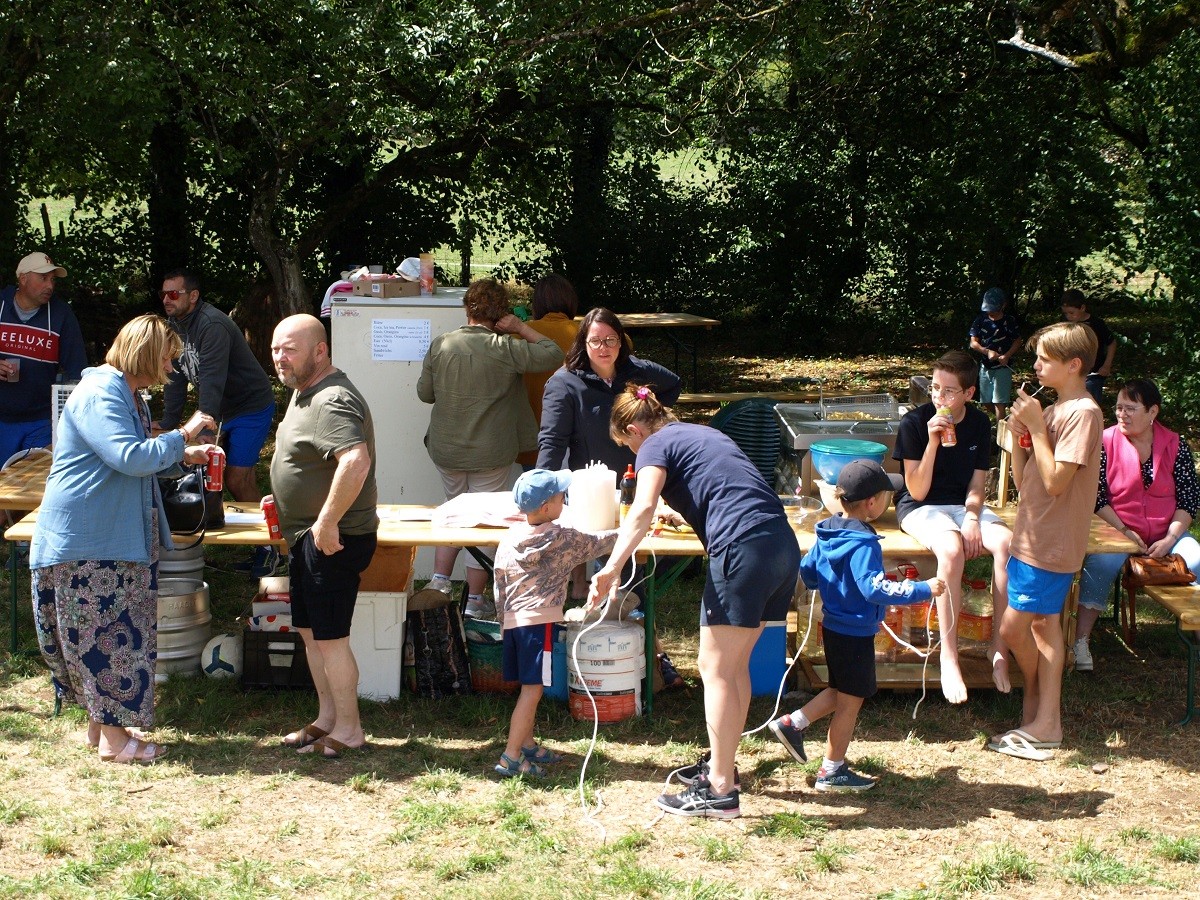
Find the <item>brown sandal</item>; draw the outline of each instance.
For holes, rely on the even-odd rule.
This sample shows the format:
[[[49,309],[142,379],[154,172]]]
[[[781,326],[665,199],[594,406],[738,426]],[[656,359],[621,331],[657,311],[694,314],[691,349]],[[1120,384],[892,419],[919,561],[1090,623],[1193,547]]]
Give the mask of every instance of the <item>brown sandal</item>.
[[[136,738],[130,737],[122,750],[115,754],[108,754],[100,753],[100,759],[105,762],[124,764],[151,765],[167,754],[168,748],[159,744],[141,741]]]
[[[326,759],[335,759],[346,753],[356,753],[369,751],[371,747],[365,740],[363,744],[356,746],[351,746],[328,736],[324,736],[312,742],[310,748],[297,751],[306,754],[317,754]]]
[[[297,749],[308,746],[327,736],[329,732],[314,725],[306,725],[299,730],[286,735],[281,741],[281,745],[288,748]]]

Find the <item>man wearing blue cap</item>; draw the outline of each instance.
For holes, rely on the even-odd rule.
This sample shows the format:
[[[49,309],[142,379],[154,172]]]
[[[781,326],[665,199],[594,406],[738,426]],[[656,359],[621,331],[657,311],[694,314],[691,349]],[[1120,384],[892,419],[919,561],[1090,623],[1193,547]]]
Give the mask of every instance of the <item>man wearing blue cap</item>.
[[[513,489],[513,500],[526,518],[526,523],[512,526],[499,544],[495,559],[494,584],[497,614],[503,633],[503,679],[521,682],[521,690],[511,720],[507,746],[494,770],[502,777],[545,775],[543,765],[560,761],[561,756],[537,744],[533,733],[536,711],[545,685],[550,683],[554,626],[561,621],[571,572],[578,565],[612,551],[618,532],[614,529],[591,534],[558,524],[573,472],[534,469],[521,474]]]

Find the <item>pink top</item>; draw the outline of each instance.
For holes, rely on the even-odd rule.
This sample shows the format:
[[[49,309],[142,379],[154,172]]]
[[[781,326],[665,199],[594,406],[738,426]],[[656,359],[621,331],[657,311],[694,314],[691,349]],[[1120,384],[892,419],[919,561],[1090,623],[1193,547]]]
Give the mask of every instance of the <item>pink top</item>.
[[[1153,478],[1149,488],[1144,487],[1138,450],[1116,425],[1105,429],[1103,443],[1107,461],[1106,472],[1110,506],[1124,524],[1136,533],[1148,545],[1164,537],[1178,506],[1173,472],[1180,445],[1180,436],[1156,421],[1153,425],[1152,449],[1151,453]]]

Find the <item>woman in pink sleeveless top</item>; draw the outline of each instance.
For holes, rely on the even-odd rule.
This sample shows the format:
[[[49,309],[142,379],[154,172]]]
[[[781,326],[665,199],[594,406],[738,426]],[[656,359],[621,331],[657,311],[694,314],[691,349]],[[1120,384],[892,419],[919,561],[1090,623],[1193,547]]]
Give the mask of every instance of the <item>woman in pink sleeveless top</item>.
[[[1134,378],[1121,386],[1116,404],[1117,424],[1104,431],[1096,514],[1138,543],[1142,552],[1158,558],[1173,552],[1183,556],[1194,575],[1200,576],[1200,544],[1188,532],[1200,501],[1200,494],[1192,452],[1180,436],[1157,421],[1163,398],[1152,381]],[[1077,671],[1091,671],[1094,665],[1088,642],[1094,623],[1105,610],[1115,580],[1127,558],[1125,554],[1088,554],[1082,572],[1075,651]]]

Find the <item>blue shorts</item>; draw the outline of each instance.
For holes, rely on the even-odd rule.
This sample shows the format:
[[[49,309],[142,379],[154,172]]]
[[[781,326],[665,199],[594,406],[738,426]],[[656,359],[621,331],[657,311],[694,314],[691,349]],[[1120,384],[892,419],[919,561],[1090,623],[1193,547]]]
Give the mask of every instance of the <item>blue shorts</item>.
[[[549,686],[551,682],[554,623],[539,624],[506,628],[503,633],[503,654],[502,675],[505,681],[518,681],[523,685]]]
[[[258,412],[241,415],[222,423],[222,435],[227,439],[225,443],[227,465],[246,468],[252,468],[258,463],[263,445],[270,431],[275,411],[275,404],[273,400],[268,406]]]
[[[756,528],[711,557],[702,602],[700,626],[730,625],[755,629],[764,622],[785,619],[795,593],[801,556],[795,535],[786,519],[781,516],[776,520]]]
[[[1007,565],[1008,583],[1008,608],[1025,613],[1044,615],[1057,615],[1061,613],[1075,575],[1071,573],[1056,573],[1026,564],[1015,557],[1010,557]]]
[[[13,455],[21,451],[33,448],[49,447],[51,443],[51,424],[49,419],[24,422],[0,422],[0,467]]]
[[[978,402],[983,404],[1006,405],[1010,403],[1012,395],[1012,369],[1006,366],[998,367],[991,369],[981,366],[979,371]]]

